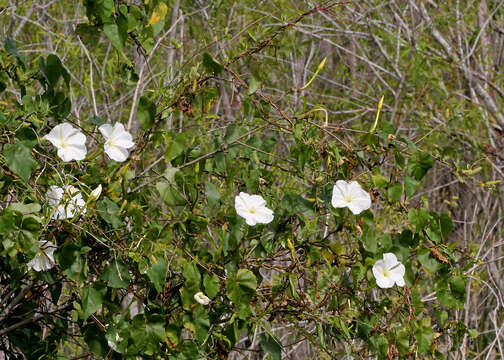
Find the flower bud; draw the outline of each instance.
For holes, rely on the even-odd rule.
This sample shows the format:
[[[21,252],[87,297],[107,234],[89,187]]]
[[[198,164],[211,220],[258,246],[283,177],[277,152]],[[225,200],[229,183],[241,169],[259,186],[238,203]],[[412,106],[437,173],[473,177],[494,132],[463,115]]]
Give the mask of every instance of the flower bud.
[[[92,191],[89,197],[91,201],[96,201],[99,197],[102,191],[102,185],[100,184],[99,186]]]

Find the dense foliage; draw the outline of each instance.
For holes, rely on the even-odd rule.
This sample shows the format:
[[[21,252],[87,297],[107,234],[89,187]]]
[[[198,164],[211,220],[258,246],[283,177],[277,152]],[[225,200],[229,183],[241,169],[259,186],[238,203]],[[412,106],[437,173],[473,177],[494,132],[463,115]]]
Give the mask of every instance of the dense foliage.
[[[497,28],[503,14],[498,4],[488,1],[466,4],[366,1],[361,4],[343,2],[273,1],[85,0],[81,2],[12,1],[2,8],[2,47],[0,61],[0,353],[7,358],[214,359],[448,358],[496,357],[500,350],[502,307],[501,283],[491,265],[499,270],[502,160],[498,142],[504,123],[498,105],[501,98],[498,49],[492,49],[488,23]],[[355,181],[359,206],[341,190],[341,206],[334,198],[338,180]],[[377,271],[377,264],[389,264],[392,254],[400,261]],[[382,278],[397,272],[390,288]],[[252,201],[240,192],[262,196]]]

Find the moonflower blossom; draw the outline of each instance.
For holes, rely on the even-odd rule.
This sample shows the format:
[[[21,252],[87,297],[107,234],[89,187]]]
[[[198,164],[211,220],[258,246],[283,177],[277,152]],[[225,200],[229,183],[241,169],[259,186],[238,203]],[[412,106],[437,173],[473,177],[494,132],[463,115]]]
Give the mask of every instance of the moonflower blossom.
[[[374,277],[375,276],[377,285],[381,288],[391,288],[396,284],[401,287],[405,285],[404,278],[405,273],[405,269],[404,265],[399,262],[396,257],[393,253],[384,253],[383,256],[383,260],[377,260],[372,269]]]
[[[253,226],[258,223],[267,224],[271,222],[274,218],[272,210],[266,207],[266,201],[259,195],[250,195],[241,191],[240,194],[235,197],[235,207],[237,214],[245,219],[248,225]]]
[[[361,213],[361,212],[370,208],[371,204],[371,199],[370,194],[363,189],[360,184],[355,181],[347,182],[343,180],[338,180],[334,186],[331,203],[333,207],[338,208],[348,207],[352,213],[356,215]]]
[[[211,300],[205,294],[201,292],[199,292],[194,295],[194,299],[200,304],[204,305],[208,305],[209,304]]]
[[[39,249],[36,255],[27,265],[29,270],[33,270],[38,272],[42,271],[46,271],[50,269],[55,265],[54,258],[54,254],[56,247],[52,242],[43,240],[37,242]]]
[[[66,186],[63,188],[53,185],[52,185],[48,191],[46,196],[50,207],[52,208],[51,213],[51,219],[65,219],[74,217],[79,212],[83,214],[86,212],[85,203],[82,197],[80,190],[71,185]]]
[[[84,134],[70,124],[68,123],[63,123],[56,126],[46,135],[43,138],[51,142],[57,149],[57,154],[65,163],[73,160],[83,160],[87,153],[86,144],[86,138]]]
[[[128,157],[130,148],[134,147],[135,143],[132,141],[133,139],[131,134],[125,130],[123,124],[119,123],[115,123],[113,127],[109,124],[104,124],[99,127],[100,131],[106,140],[104,147],[106,153],[111,159],[116,161],[121,162],[125,161]]]

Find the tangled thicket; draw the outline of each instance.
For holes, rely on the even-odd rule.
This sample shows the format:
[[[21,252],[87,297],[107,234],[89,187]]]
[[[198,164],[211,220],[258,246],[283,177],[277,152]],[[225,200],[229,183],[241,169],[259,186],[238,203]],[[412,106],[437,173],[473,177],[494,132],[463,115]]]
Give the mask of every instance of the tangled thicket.
[[[131,0],[8,0],[1,4],[0,113],[0,359],[74,358],[105,359],[328,359],[407,358],[492,359],[502,356],[503,305],[502,203],[504,115],[501,111],[503,97],[504,1],[373,1]],[[62,161],[59,151],[44,136],[61,123],[69,123],[85,135],[87,152],[83,160]],[[362,212],[330,206],[336,180],[357,181],[372,196],[371,208]],[[379,288],[372,267],[390,252],[405,266],[405,287]],[[274,214],[273,220],[245,220],[235,210],[235,196],[241,192],[261,195]],[[120,123],[133,135],[134,146],[110,155],[110,125]],[[79,205],[57,207],[47,196],[56,191],[64,199],[64,189],[71,189],[66,198],[79,196]],[[43,264],[38,257],[47,240],[52,252]]]

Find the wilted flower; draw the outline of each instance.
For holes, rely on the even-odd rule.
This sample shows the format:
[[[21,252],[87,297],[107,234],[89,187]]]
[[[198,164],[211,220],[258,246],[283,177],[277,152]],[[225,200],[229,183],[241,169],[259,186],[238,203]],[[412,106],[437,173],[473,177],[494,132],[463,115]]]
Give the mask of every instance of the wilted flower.
[[[42,241],[37,242],[39,249],[36,255],[27,265],[29,270],[33,270],[38,272],[42,271],[46,271],[52,268],[55,264],[54,259],[54,254],[56,247],[52,242],[48,241]]]
[[[56,219],[65,219],[73,217],[81,211],[82,214],[86,212],[85,203],[80,192],[80,190],[71,185],[62,188],[52,185],[46,195],[50,206],[52,207],[51,218]]]
[[[235,209],[239,216],[245,218],[247,224],[251,226],[255,225],[258,223],[269,224],[274,218],[272,210],[266,207],[266,201],[259,195],[250,195],[241,191],[238,196],[235,197]]]
[[[343,180],[338,180],[334,186],[331,203],[333,207],[338,208],[348,207],[352,213],[356,215],[361,213],[361,212],[370,208],[371,204],[371,199],[370,194],[363,189],[356,181],[347,182]]]
[[[194,295],[194,299],[199,303],[203,305],[207,305],[209,304],[211,300],[205,294],[201,292],[199,292]]]
[[[85,143],[86,143],[86,138],[84,134],[70,124],[68,123],[63,123],[54,127],[49,134],[45,135],[44,138],[51,142],[57,149],[57,154],[63,161],[67,162],[73,160],[82,160],[85,158],[87,151]]]
[[[401,287],[405,285],[404,278],[405,273],[405,269],[404,265],[399,262],[396,257],[393,253],[384,253],[383,256],[383,260],[377,260],[374,265],[372,269],[374,276],[375,276],[377,285],[381,288],[391,288],[396,284]]]
[[[90,193],[89,198],[92,201],[96,201],[99,197],[101,194],[102,190],[102,186],[100,183],[98,187],[97,187]]]
[[[113,127],[109,124],[104,124],[99,127],[100,131],[106,140],[104,147],[106,153],[111,159],[119,162],[123,162],[128,158],[129,154],[129,149],[135,145],[131,134],[125,130],[124,126],[120,123],[115,123]]]

